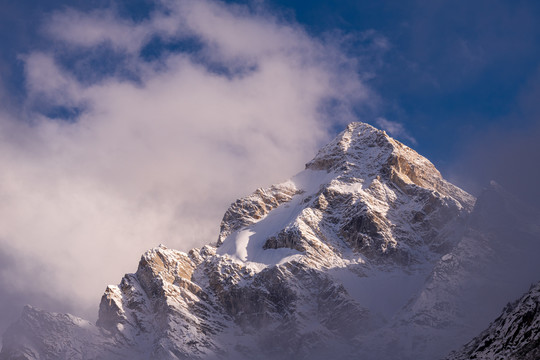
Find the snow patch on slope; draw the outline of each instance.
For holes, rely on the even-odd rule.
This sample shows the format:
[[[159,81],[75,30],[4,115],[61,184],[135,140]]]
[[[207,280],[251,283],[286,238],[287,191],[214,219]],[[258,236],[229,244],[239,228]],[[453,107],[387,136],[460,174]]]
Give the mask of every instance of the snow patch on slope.
[[[240,262],[246,262],[251,267],[260,271],[266,267],[272,266],[299,259],[302,253],[296,250],[287,248],[271,249],[264,249],[263,247],[267,239],[276,235],[279,231],[292,225],[305,208],[304,200],[319,191],[321,187],[330,181],[336,176],[331,172],[307,169],[301,172],[288,181],[298,190],[298,194],[293,196],[291,200],[278,206],[256,222],[228,236],[216,251],[217,255],[226,256]]]

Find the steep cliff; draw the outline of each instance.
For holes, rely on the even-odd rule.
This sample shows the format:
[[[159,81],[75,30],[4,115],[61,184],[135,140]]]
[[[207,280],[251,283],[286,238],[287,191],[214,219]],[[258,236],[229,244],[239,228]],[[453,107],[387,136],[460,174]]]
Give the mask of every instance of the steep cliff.
[[[529,291],[518,300],[507,305],[500,316],[484,331],[478,336],[468,343],[459,351],[455,352],[448,357],[448,360],[484,359],[511,360],[535,360],[540,358],[540,282],[531,287]]]
[[[233,203],[223,217],[216,246],[209,245],[185,253],[160,246],[143,254],[136,273],[126,275],[118,285],[108,286],[101,300],[96,326],[69,315],[51,314],[26,307],[21,319],[7,331],[0,359],[109,359],[122,358],[145,359],[296,359],[306,358],[423,359],[446,355],[449,346],[458,347],[463,336],[474,336],[476,322],[469,324],[459,313],[481,308],[481,302],[463,303],[451,300],[467,293],[470,271],[486,271],[492,267],[491,255],[506,251],[505,247],[477,245],[487,234],[481,220],[486,212],[477,206],[472,196],[446,181],[431,163],[411,149],[387,136],[384,132],[362,123],[352,123],[334,140],[322,149],[304,170],[286,182],[262,189]],[[441,335],[452,339],[442,347],[433,342],[432,330],[442,329]],[[513,247],[518,255],[529,248],[528,240]],[[440,284],[450,281],[451,291]]]

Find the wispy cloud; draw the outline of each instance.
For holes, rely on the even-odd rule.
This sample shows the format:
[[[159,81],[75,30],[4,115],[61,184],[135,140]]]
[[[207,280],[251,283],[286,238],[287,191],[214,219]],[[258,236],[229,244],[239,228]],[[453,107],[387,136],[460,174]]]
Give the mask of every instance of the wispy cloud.
[[[402,139],[411,143],[415,145],[417,142],[415,138],[411,136],[405,128],[404,125],[398,122],[388,120],[382,117],[380,117],[375,120],[376,125],[382,129],[386,131],[392,136]]]
[[[57,304],[69,303],[77,313],[87,316],[94,315],[99,297],[106,284],[118,282],[123,273],[135,270],[137,259],[144,250],[161,243],[184,250],[216,240],[220,218],[230,202],[257,187],[286,179],[299,170],[328,136],[328,129],[337,123],[351,121],[352,107],[371,102],[372,94],[360,79],[352,60],[330,43],[311,37],[298,25],[284,22],[271,14],[221,2],[181,0],[161,2],[157,10],[141,22],[122,19],[112,9],[86,14],[71,10],[55,13],[44,26],[54,45],[24,55],[27,93],[24,116],[0,115],[0,242],[3,249],[9,247],[11,257],[48,269],[47,273],[14,266],[1,268],[1,287],[8,287],[18,301],[25,296],[37,305],[48,306],[32,294],[41,293],[58,300]],[[151,61],[140,56],[144,47],[157,38],[170,43],[193,37],[201,45],[195,50],[168,49]],[[92,53],[104,47],[121,54],[120,71],[93,74],[99,66],[86,65]],[[323,103],[337,103],[330,114]],[[135,78],[122,76],[122,71],[133,73]],[[53,109],[62,114],[70,116],[51,116]]]
[[[538,209],[540,202],[540,169],[536,164],[540,163],[540,105],[538,101],[540,94],[540,66],[535,73],[531,76],[521,90],[519,95],[515,111],[499,120],[499,124],[470,130],[470,138],[462,144],[457,160],[449,170],[455,183],[474,193],[478,193],[489,184],[490,180],[494,180],[520,199]]]

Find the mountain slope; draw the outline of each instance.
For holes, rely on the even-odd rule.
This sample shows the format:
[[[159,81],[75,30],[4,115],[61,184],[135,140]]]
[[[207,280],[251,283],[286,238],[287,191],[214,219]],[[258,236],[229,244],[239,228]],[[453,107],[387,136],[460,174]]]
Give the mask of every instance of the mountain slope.
[[[452,354],[447,360],[484,359],[529,360],[535,360],[540,358],[540,282],[531,287],[529,291],[518,300],[513,303],[507,305],[504,309],[502,314],[483,332],[477,337],[467,344],[459,351]]]
[[[462,235],[455,247],[446,254],[436,263],[421,290],[401,311],[396,321],[403,334],[413,334],[414,339],[409,336],[401,336],[402,341],[413,342],[415,337],[424,340],[426,346],[422,351],[435,357],[443,351],[448,352],[485,328],[507,302],[525,291],[530,284],[538,279],[540,272],[540,264],[537,260],[537,255],[540,251],[540,232],[538,226],[540,217],[537,211],[520,202],[493,181],[479,196]]]
[[[470,258],[481,256],[487,260],[478,269],[488,271],[496,263],[484,255],[485,247],[468,245],[469,238],[482,239],[487,226],[477,226],[491,207],[482,210],[471,195],[444,180],[432,164],[414,151],[367,124],[353,123],[334,140],[322,149],[303,171],[287,181],[256,192],[233,203],[223,217],[216,246],[207,246],[184,253],[161,246],[144,253],[135,274],[127,274],[118,285],[108,286],[101,300],[98,323],[94,326],[68,316],[36,311],[40,316],[24,316],[7,332],[0,359],[69,359],[74,352],[82,359],[146,358],[167,359],[302,359],[348,358],[379,359],[424,359],[445,356],[448,346],[456,347],[462,342],[455,332],[470,338],[476,329],[456,313],[482,308],[481,303],[435,306],[448,294],[442,284],[450,278],[455,285],[452,296],[466,297]],[[433,329],[442,329],[441,334],[452,340],[444,346],[434,347],[431,334]],[[448,259],[455,259],[465,271],[446,270]],[[518,255],[529,248],[529,240],[511,246]],[[489,246],[496,258],[506,247]],[[522,234],[530,234],[528,227]]]

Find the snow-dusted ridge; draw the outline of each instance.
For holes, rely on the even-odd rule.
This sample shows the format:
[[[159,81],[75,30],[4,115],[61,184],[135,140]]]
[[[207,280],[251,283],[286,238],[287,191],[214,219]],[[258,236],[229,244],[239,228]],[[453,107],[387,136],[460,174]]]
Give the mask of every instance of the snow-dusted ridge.
[[[295,249],[285,248],[270,248],[265,245],[268,239],[278,236],[279,231],[293,225],[296,218],[300,216],[305,207],[306,198],[317,192],[323,185],[327,185],[335,176],[332,172],[305,170],[286,182],[273,187],[295,194],[289,199],[259,218],[252,224],[246,226],[234,232],[224,239],[217,250],[218,255],[225,256],[246,263],[250,266],[260,269],[293,260],[298,260],[303,253]],[[267,190],[259,189],[258,193],[266,194]]]
[[[367,250],[383,253],[406,252],[412,262],[418,254],[408,251],[408,242],[412,240],[423,246],[444,243],[446,237],[433,233],[429,234],[405,222],[423,223],[422,216],[441,216],[441,230],[444,221],[458,218],[472,209],[474,198],[465,192],[443,180],[440,174],[430,162],[402,144],[390,138],[383,132],[363,123],[353,123],[333,141],[319,151],[316,157],[306,165],[306,169],[285,183],[273,186],[269,189],[260,189],[251,196],[238,200],[227,212],[222,223],[222,229],[228,229],[218,237],[220,246],[218,254],[229,255],[240,260],[258,260],[262,263],[277,263],[263,258],[273,253],[260,251],[262,246],[265,250],[288,248],[308,253],[314,257],[316,252],[322,252],[327,260],[330,252],[342,259],[344,251],[361,247]],[[342,225],[338,218],[351,220],[350,206],[355,208],[357,216],[349,226],[361,226],[360,232]],[[348,238],[349,245],[342,243],[346,231],[367,235]],[[231,232],[237,222],[242,223],[245,227],[243,231]],[[244,248],[253,242],[257,244],[248,255]],[[272,204],[278,207],[269,215],[265,209],[275,209]],[[285,257],[296,253],[284,252]],[[335,199],[336,204],[329,204]],[[400,236],[404,241],[398,242]]]
[[[495,313],[490,309],[470,321],[465,315],[485,307],[466,296],[472,287],[491,283],[491,269],[507,266],[535,247],[536,235],[528,230],[535,221],[518,215],[521,240],[503,247],[498,231],[487,225],[485,219],[493,217],[497,210],[485,205],[494,195],[489,192],[475,204],[475,198],[445,180],[429,161],[383,132],[363,123],[352,123],[309,162],[304,170],[286,182],[262,189],[233,203],[223,217],[216,247],[208,245],[185,253],[161,246],[144,253],[135,274],[127,274],[118,285],[108,286],[102,298],[97,326],[75,321],[68,324],[57,315],[39,311],[40,316],[24,316],[6,334],[0,359],[111,359],[122,358],[145,359],[324,359],[328,358],[397,359],[440,359],[489,322]],[[515,202],[502,195],[502,203],[512,203],[508,211],[515,214]],[[521,290],[522,278],[504,296]],[[470,283],[471,273],[480,273],[477,283]],[[71,329],[89,329],[92,336]],[[508,274],[501,277],[504,283],[514,279]],[[521,268],[511,275],[520,276],[526,269]],[[514,254],[501,262],[502,253]],[[469,299],[465,304],[454,299]]]
[[[540,282],[530,287],[529,291],[518,300],[505,306],[501,315],[484,331],[478,336],[468,343],[460,350],[453,353],[446,360],[464,360],[469,359],[488,360],[493,359],[516,360],[536,360],[540,358]]]

